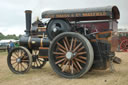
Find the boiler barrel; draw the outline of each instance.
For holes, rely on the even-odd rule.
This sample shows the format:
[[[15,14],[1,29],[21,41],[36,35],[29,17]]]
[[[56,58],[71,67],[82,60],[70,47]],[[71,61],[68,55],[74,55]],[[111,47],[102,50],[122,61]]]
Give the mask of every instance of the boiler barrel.
[[[42,38],[34,37],[28,36],[30,37],[26,36],[23,36],[21,37],[19,43],[20,41],[20,46],[22,46],[32,49],[39,49],[39,47],[49,47],[50,42],[48,38]]]

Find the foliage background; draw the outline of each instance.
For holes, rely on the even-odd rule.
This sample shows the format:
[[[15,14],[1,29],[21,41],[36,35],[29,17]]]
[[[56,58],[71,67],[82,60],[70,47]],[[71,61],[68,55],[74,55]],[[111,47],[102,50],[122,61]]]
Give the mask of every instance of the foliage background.
[[[0,32],[0,40],[5,39],[13,39],[18,40],[21,35],[17,36],[15,34],[9,35],[4,35],[4,34]]]

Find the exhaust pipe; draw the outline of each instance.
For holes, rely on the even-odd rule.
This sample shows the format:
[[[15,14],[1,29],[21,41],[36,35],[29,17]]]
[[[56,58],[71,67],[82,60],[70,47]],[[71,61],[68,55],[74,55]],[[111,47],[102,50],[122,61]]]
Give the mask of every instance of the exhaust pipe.
[[[31,35],[30,34],[31,25],[31,21],[32,11],[31,10],[27,10],[25,11],[26,23],[26,30],[25,31],[27,36]]]

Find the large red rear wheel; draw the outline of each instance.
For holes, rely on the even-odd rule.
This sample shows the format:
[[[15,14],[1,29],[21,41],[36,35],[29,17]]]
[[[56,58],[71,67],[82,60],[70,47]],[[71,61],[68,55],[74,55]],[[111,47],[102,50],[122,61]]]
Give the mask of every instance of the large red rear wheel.
[[[58,75],[68,78],[75,78],[83,76],[91,67],[93,63],[94,54],[92,46],[88,40],[87,38],[82,35],[78,33],[68,32],[67,32],[59,34],[57,37],[55,37],[50,45],[49,51],[48,55],[50,63],[53,69]]]

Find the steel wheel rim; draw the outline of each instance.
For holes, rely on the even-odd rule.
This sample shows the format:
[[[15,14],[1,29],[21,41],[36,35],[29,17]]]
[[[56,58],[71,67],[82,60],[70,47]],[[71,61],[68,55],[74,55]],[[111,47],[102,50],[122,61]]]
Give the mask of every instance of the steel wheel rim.
[[[51,47],[51,48],[58,48],[60,50],[59,53],[57,53],[58,51],[57,52],[54,50],[54,53],[53,54],[52,53],[50,53],[52,58],[53,57],[51,60],[53,59],[54,62],[55,62],[55,67],[57,68],[57,70],[59,70],[61,74],[62,73],[63,75],[66,75],[70,77],[70,76],[76,76],[77,74],[81,74],[82,72],[85,71],[86,67],[88,66],[88,60],[91,59],[89,57],[90,54],[88,54],[90,52],[88,51],[88,47],[86,46],[86,43],[81,43],[82,39],[78,39],[77,37],[71,37],[72,39],[69,39],[70,38],[70,36],[67,35],[66,37],[61,36],[60,38],[58,38],[58,40],[56,40],[56,42],[57,44]],[[82,57],[74,57],[74,58],[71,58],[71,60],[69,60],[64,58],[64,51],[67,51],[69,52],[67,49],[69,49],[71,51],[72,50],[73,51],[73,49],[74,49],[74,52],[75,52],[75,50],[78,50],[80,48],[81,50],[79,50],[79,56],[81,55]],[[73,40],[75,42],[75,39],[78,39],[77,41],[77,46],[76,47],[77,47],[77,49],[73,48],[74,47],[74,44],[72,44],[73,43]],[[70,47],[68,48],[69,45],[67,44],[67,46],[64,43],[67,43],[67,40],[69,40]],[[65,71],[66,68],[69,67],[70,70],[69,70],[69,72],[68,71]],[[57,60],[56,57],[59,58],[60,57],[60,60]],[[63,65],[62,63],[64,63],[64,65],[66,66],[62,67]],[[62,41],[63,41],[63,45],[61,45]],[[85,48],[83,48],[82,46],[85,46]],[[65,40],[61,40],[65,38]],[[66,39],[66,37],[67,37],[68,39]],[[83,52],[83,49],[84,49],[84,52]],[[56,56],[56,55],[59,55],[59,56]],[[71,67],[72,67],[72,70],[71,70]],[[63,48],[65,46],[65,48]],[[55,58],[54,56],[56,56]],[[61,65],[59,65],[61,63]],[[58,47],[55,47],[58,46]],[[68,63],[67,60],[68,60]],[[79,46],[81,46],[79,47]],[[62,48],[60,49],[60,48]],[[60,52],[61,51],[61,53]],[[62,55],[60,56],[60,55]],[[63,57],[61,58],[61,57]],[[69,61],[71,61],[69,62]],[[74,63],[72,64],[72,63]],[[65,49],[65,50],[64,50]],[[63,52],[63,53],[62,52]],[[62,66],[61,66],[62,65]],[[69,65],[69,66],[68,65]],[[60,68],[61,67],[61,68]]]
[[[32,67],[33,69],[37,69],[43,67],[46,63],[46,61],[42,58],[37,57],[39,56],[38,53],[39,55],[39,50],[33,50],[32,53],[33,58]],[[36,57],[36,58],[35,59],[35,57]]]
[[[30,66],[29,65],[30,61],[29,60],[29,56],[26,51],[20,48],[19,48],[12,50],[12,52],[10,54],[9,61],[11,62],[9,62],[11,69],[15,71],[17,73],[23,73],[27,71]]]

